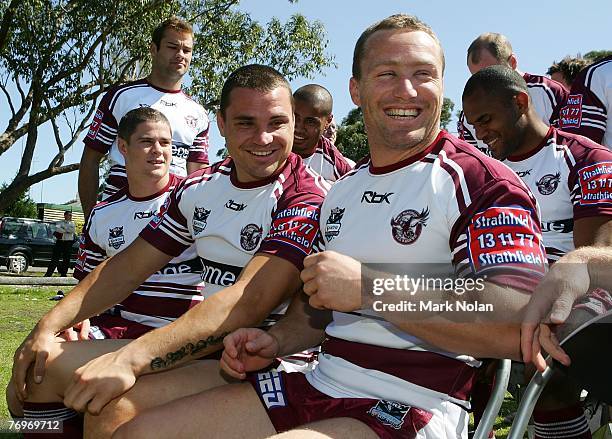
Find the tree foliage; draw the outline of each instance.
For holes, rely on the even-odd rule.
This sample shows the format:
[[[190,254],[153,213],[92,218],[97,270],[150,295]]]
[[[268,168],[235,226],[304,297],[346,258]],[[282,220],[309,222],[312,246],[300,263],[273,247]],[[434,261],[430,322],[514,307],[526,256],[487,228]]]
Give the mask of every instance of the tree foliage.
[[[343,120],[338,129],[336,144],[341,150],[344,156],[348,157],[356,162],[360,160],[369,153],[366,131],[361,108],[353,108]],[[451,120],[454,104],[451,99],[445,97],[443,101],[443,106],[441,112],[440,124],[441,128],[446,129]]]
[[[25,138],[24,152],[16,177],[0,194],[0,205],[8,203],[33,184],[53,176],[78,169],[78,163],[64,164],[65,155],[88,125],[100,95],[114,85],[146,75],[149,70],[148,50],[151,31],[157,24],[174,14],[193,23],[195,34],[195,49],[190,73],[191,87],[186,90],[209,109],[214,109],[223,81],[231,71],[243,64],[257,62],[275,66],[290,80],[300,76],[309,77],[334,64],[332,57],[325,52],[328,43],[323,25],[319,22],[310,22],[297,13],[284,23],[276,18],[263,25],[239,9],[239,0],[107,0],[103,2],[84,0],[0,0],[0,85],[2,105],[2,118],[7,117],[6,127],[0,135],[0,156],[20,139]],[[36,148],[54,142],[58,150],[47,168],[34,174],[30,172]],[[51,139],[38,139],[38,129],[47,122],[53,132]]]
[[[586,53],[583,57],[586,59],[591,63],[598,61],[608,56],[612,55],[612,50],[594,50]]]
[[[5,205],[0,205],[0,216],[8,216],[26,218],[37,218],[37,205],[29,196],[26,192],[22,192],[12,203]],[[4,190],[8,185],[5,183],[0,186],[0,191]]]

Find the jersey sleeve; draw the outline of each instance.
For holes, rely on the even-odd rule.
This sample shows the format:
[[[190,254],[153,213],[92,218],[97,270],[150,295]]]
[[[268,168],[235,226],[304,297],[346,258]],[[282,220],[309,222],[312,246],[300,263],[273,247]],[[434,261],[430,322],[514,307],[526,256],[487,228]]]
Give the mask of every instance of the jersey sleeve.
[[[118,123],[110,108],[110,103],[113,96],[113,92],[109,91],[103,97],[97,109],[84,141],[85,145],[103,154],[107,154],[117,136]]]
[[[97,242],[98,238],[95,232],[95,210],[88,220],[79,239],[80,242],[77,259],[73,274],[73,277],[80,281],[83,279],[101,263],[107,258],[107,254],[104,248]]]
[[[592,82],[593,90],[586,85],[586,75],[580,74],[572,84],[572,88],[564,106],[560,112],[560,121],[559,126],[561,130],[582,135],[589,138],[598,144],[602,143],[606,128],[608,114],[608,110],[600,97],[605,96],[605,90],[597,90],[597,83],[593,77]]]
[[[543,243],[535,201],[525,188],[507,180],[501,180],[484,189],[471,205],[466,208],[455,222],[451,236],[450,243],[453,256],[453,264],[458,275],[464,277],[482,276],[488,281],[498,284],[528,291],[533,291],[545,273],[547,261]]]
[[[473,136],[471,132],[468,128],[463,111],[461,111],[459,119],[457,123],[457,129],[459,138],[464,141],[477,148],[478,148],[478,144],[477,139]]]
[[[272,254],[287,260],[294,264],[301,272],[303,268],[303,261],[305,257],[313,252],[320,244],[319,222],[321,206],[324,198],[320,195],[309,193],[300,193],[288,199],[281,199],[272,215],[272,219],[269,233],[263,240],[258,252]]]
[[[209,127],[207,126],[205,130],[200,132],[195,138],[192,146],[190,147],[188,156],[187,161],[197,163],[209,164],[208,149],[209,151]]]
[[[604,216],[612,215],[612,152],[602,148],[594,148],[589,151],[584,160],[577,163],[570,172],[568,183],[571,193],[571,197],[573,208],[574,219],[606,215]]]
[[[144,229],[140,232],[140,236],[151,245],[164,253],[175,257],[179,256],[182,252],[195,242],[187,225],[187,221],[180,208],[181,196],[184,189],[184,181],[174,189],[164,203],[158,212]]]

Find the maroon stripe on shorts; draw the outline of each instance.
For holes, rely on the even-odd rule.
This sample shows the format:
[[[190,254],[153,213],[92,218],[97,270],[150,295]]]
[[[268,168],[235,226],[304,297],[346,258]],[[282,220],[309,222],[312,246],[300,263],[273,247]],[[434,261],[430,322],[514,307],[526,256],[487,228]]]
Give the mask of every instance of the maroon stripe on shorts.
[[[322,344],[323,353],[343,358],[343,359],[363,368],[376,370],[399,378],[414,384],[463,400],[468,400],[473,385],[476,369],[461,361],[439,354],[431,352],[390,348],[348,341],[332,337],[328,337]]]

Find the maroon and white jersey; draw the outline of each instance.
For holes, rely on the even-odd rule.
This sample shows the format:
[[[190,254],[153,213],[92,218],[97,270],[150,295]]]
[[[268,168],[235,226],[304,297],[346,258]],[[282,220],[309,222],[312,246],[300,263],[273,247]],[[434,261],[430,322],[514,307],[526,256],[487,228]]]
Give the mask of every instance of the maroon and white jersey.
[[[303,158],[304,163],[328,181],[333,182],[351,170],[356,165],[353,161],[343,156],[336,146],[328,138],[321,137],[313,154],[306,158]]]
[[[545,139],[537,148],[525,155],[508,157],[504,162],[521,177],[535,196],[539,204],[541,215],[541,225],[546,252],[550,263],[554,262],[568,252],[574,249],[573,234],[574,220],[587,217],[612,215],[612,152],[584,137],[563,132],[551,127]]]
[[[558,126],[560,108],[565,101],[568,95],[567,89],[560,83],[544,76],[528,74],[524,72],[523,77],[527,83],[528,89],[532,104],[540,117],[547,125]],[[477,139],[475,129],[465,119],[463,111],[461,111],[458,123],[458,131],[459,137],[484,152],[488,154],[488,148],[485,143]]]
[[[167,207],[171,191],[180,183],[181,178],[171,174],[169,184],[157,193],[145,198],[137,198],[130,195],[128,188],[124,187],[107,200],[96,205],[93,210],[83,231],[77,264],[74,273],[76,279],[81,280],[106,259],[118,253],[130,245],[154,216]],[[203,283],[201,278],[202,266],[196,252],[195,246],[190,246],[182,253],[174,258],[164,267],[152,275],[144,282],[126,299],[114,307],[113,311],[126,320],[154,328],[164,326],[177,318],[202,300]]]
[[[267,253],[288,260],[301,271],[304,257],[311,253],[318,231],[320,207],[329,185],[324,179],[305,166],[299,156],[291,154],[280,172],[264,180],[252,183],[241,183],[237,180],[234,162],[231,157],[192,174],[172,193],[168,209],[156,216],[140,235],[152,245],[169,255],[178,255],[195,242],[196,247],[203,264],[202,276],[205,283],[203,294],[205,299],[224,288],[234,284],[242,270],[256,253]],[[273,314],[280,313],[278,308]]]
[[[524,184],[509,168],[479,152],[466,143],[442,131],[436,140],[422,153],[390,166],[376,169],[368,160],[334,183],[323,204],[320,225],[325,247],[367,263],[401,264],[446,264],[461,277],[487,274],[487,281],[529,291],[534,289],[545,271],[546,261],[534,199]],[[443,351],[381,319],[371,317],[372,309],[353,313],[333,312],[333,320],[326,329],[328,339],[323,344],[318,367],[307,375],[308,382],[322,392],[333,397],[360,397],[395,401],[427,409],[444,399],[466,407],[475,367],[480,363],[470,356]],[[412,299],[407,291],[405,299]]]
[[[172,160],[170,172],[180,176],[186,176],[186,161],[208,164],[209,122],[205,109],[180,90],[172,91],[159,89],[143,79],[113,87],[103,97],[84,141],[86,146],[104,154],[108,153],[112,167],[107,182],[108,187],[104,194],[105,198],[127,184],[124,159],[118,149],[117,142],[118,126],[121,119],[130,110],[144,106],[153,108],[163,113],[169,120],[172,130]]]
[[[612,150],[612,56],[609,56],[583,69],[575,79],[565,105],[561,111],[559,128],[565,131],[582,135],[591,139],[595,142],[606,146]]]

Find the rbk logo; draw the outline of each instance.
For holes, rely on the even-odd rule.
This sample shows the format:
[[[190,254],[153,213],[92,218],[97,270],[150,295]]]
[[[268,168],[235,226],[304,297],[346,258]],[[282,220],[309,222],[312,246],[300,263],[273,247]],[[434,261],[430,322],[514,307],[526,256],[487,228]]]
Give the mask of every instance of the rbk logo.
[[[362,196],[361,203],[366,202],[372,204],[379,204],[385,202],[390,205],[389,197],[394,194],[393,192],[381,194],[379,194],[373,191],[365,191]]]
[[[134,214],[134,218],[132,219],[144,219],[149,218],[155,215],[155,213],[151,211],[148,211],[144,212],[135,212]]]
[[[247,205],[243,204],[237,203],[230,199],[225,205],[225,207],[231,210],[237,211],[241,211],[245,209]]]

